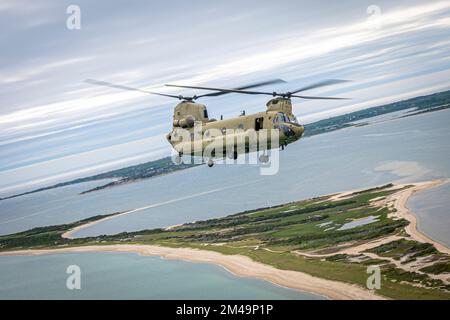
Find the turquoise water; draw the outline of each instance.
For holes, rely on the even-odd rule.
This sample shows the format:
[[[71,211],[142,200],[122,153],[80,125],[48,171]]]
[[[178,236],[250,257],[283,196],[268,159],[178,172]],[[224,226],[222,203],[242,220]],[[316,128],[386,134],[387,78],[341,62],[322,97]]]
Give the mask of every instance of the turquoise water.
[[[220,267],[208,264],[199,264],[182,261],[164,260],[157,257],[146,257],[135,254],[121,253],[70,253],[53,255],[35,256],[0,257],[0,299],[259,299],[322,299],[311,294],[279,287],[262,280],[247,278],[239,278],[234,276]],[[69,290],[66,286],[67,277],[66,270],[69,265],[76,265],[80,267],[81,273],[81,290]]]

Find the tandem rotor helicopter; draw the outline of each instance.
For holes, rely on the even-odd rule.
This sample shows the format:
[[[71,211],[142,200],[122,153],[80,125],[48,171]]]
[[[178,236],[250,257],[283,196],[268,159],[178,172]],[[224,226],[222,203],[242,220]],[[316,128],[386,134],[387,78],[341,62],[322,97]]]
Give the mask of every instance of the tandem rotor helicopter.
[[[289,144],[298,140],[303,136],[305,129],[298,121],[292,111],[292,98],[309,99],[342,100],[348,98],[331,97],[305,96],[298,93],[317,88],[346,82],[348,80],[330,79],[283,93],[276,92],[254,91],[249,89],[286,82],[280,79],[275,79],[251,84],[232,89],[211,87],[165,84],[169,87],[210,91],[213,92],[192,96],[172,95],[140,89],[98,80],[88,79],[86,83],[120,89],[173,98],[182,100],[174,107],[172,131],[165,136],[177,154],[176,162],[181,164],[183,155],[192,156],[204,155],[204,152],[208,145],[215,144],[223,146],[225,140],[234,141],[231,151],[227,149],[221,148],[220,152],[213,151],[207,162],[209,167],[214,166],[214,158],[219,159],[227,157],[236,160],[240,153],[247,153],[252,151],[247,139],[237,139],[237,135],[251,131],[257,132],[263,129],[278,130],[278,140],[276,144],[271,141],[269,137],[265,144],[257,141],[256,151],[264,151],[258,160],[262,163],[268,163],[269,157],[264,153],[273,145],[280,146],[282,150]],[[264,95],[273,97],[266,104],[266,111],[246,115],[244,110],[240,117],[217,120],[209,117],[206,106],[195,101],[205,97],[215,97],[231,93],[254,95]],[[193,140],[187,141],[177,139],[181,130],[187,130]],[[195,141],[194,128],[201,124],[200,141]],[[243,145],[238,146],[240,140]],[[185,149],[190,150],[187,154]]]

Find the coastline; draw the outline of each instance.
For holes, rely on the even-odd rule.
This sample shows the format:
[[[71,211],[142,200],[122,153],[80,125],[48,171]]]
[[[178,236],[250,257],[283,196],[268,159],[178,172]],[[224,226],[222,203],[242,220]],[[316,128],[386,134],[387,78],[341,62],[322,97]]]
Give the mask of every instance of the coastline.
[[[97,224],[117,217],[126,215],[134,211],[135,210],[128,210],[130,211],[125,211],[115,215],[113,215],[97,220],[84,224],[81,225],[71,229],[61,235],[62,238],[67,239],[74,239],[74,238],[73,234],[81,230],[86,228]]]
[[[322,296],[326,298],[339,300],[362,299],[369,300],[386,298],[362,287],[338,281],[328,280],[297,271],[277,269],[269,265],[257,262],[245,256],[239,255],[225,255],[214,251],[185,248],[174,248],[151,245],[137,245],[104,245],[73,247],[39,250],[24,250],[4,252],[0,252],[0,256],[25,255],[39,255],[74,252],[80,253],[91,252],[126,252],[135,253],[146,256],[159,256],[166,259],[184,260],[197,263],[210,263],[218,265],[238,276],[258,278],[280,286],[303,291]],[[441,252],[450,254],[449,248],[421,233],[417,228],[417,221],[415,216],[406,206],[407,201],[414,193],[439,186],[448,182],[448,178],[424,182],[395,185],[391,188],[402,189],[381,200],[383,204],[396,209],[392,214],[394,218],[409,220],[410,224],[405,229],[406,233],[418,242],[433,244]],[[350,253],[358,253],[375,245],[379,245],[386,240],[382,238],[368,243],[344,249]],[[73,232],[92,224],[92,222],[85,225],[79,226],[66,232],[63,236],[70,237]],[[342,192],[331,197],[335,199],[341,199],[350,196],[350,192]],[[318,256],[313,253],[298,253],[303,255]],[[398,236],[391,236],[389,241],[397,240]]]
[[[27,250],[4,252],[0,253],[0,256],[41,255],[60,253],[86,253],[93,252],[136,253],[145,256],[159,256],[165,259],[183,260],[198,263],[210,263],[221,266],[236,276],[256,278],[261,279],[286,288],[295,289],[322,296],[329,299],[338,300],[378,300],[387,299],[359,286],[336,281],[328,280],[312,276],[302,272],[277,269],[271,266],[254,261],[247,257],[239,255],[226,255],[212,251],[184,248],[174,248],[149,245],[106,245],[104,246],[91,246],[41,250]]]
[[[411,184],[414,186],[399,193],[397,198],[395,194],[388,197],[387,201],[392,201],[396,211],[395,215],[410,222],[405,228],[406,233],[415,240],[422,243],[428,243],[434,245],[437,250],[443,253],[450,254],[450,249],[445,244],[433,239],[419,230],[418,225],[417,218],[411,210],[407,207],[407,203],[411,196],[418,192],[425,190],[434,188],[445,184],[449,182],[449,179],[440,179],[436,180]]]

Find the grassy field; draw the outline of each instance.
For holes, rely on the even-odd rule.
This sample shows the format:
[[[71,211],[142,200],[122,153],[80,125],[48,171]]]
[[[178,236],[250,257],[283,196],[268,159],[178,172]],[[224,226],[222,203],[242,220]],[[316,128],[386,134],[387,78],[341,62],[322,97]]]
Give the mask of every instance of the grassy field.
[[[71,240],[60,238],[63,233],[73,228],[106,217],[99,216],[70,224],[33,229],[25,232],[0,237],[0,251],[36,248],[53,248],[65,246],[71,246],[107,244],[155,244],[173,247],[186,247],[217,251],[229,255],[240,254],[280,269],[299,271],[323,278],[345,282],[365,287],[367,278],[367,265],[379,265],[382,271],[382,284],[377,293],[394,299],[450,299],[450,285],[441,276],[449,272],[450,259],[430,245],[419,243],[405,236],[404,229],[408,221],[391,219],[389,214],[393,209],[376,203],[400,189],[393,189],[392,184],[355,193],[343,199],[333,200],[328,196],[290,203],[278,206],[243,212],[225,217],[185,224],[168,230],[158,229]],[[405,237],[354,255],[340,254],[339,247],[352,246],[393,235],[400,235]],[[320,257],[306,257],[298,252],[328,253]],[[420,263],[420,267],[412,269],[411,264]]]

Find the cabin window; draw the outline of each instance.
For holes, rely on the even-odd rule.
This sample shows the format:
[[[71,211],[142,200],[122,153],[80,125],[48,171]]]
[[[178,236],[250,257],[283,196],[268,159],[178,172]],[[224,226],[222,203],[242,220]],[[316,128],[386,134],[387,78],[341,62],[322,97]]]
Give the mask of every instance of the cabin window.
[[[208,118],[208,113],[206,107],[204,110],[204,118]]]
[[[256,118],[255,121],[255,131],[260,131],[258,130],[263,129],[263,122],[264,118],[262,117],[258,118]]]

